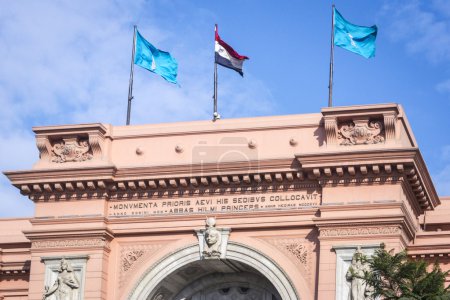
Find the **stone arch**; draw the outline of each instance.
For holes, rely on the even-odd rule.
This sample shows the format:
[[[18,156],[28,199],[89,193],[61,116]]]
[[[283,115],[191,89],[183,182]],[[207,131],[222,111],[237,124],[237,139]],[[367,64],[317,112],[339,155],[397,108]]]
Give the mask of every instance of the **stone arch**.
[[[237,261],[251,266],[265,276],[273,285],[283,300],[299,300],[300,298],[296,291],[292,282],[284,271],[271,259],[257,250],[244,244],[233,242],[228,242],[226,259]],[[178,269],[190,263],[195,262],[200,260],[199,249],[198,244],[194,244],[180,249],[166,256],[150,267],[140,278],[132,290],[128,295],[128,299],[147,299],[152,293],[159,283],[167,276]]]
[[[267,279],[262,276],[255,276],[255,274],[247,272],[236,274],[212,274],[211,276],[203,277],[195,281],[191,284],[182,290],[176,295],[175,299],[189,299],[189,297],[199,292],[206,286],[211,290],[219,289],[217,288],[222,287],[227,287],[227,284],[223,284],[224,278],[228,285],[229,286],[245,286],[245,287],[257,290],[263,290],[268,292],[273,295],[277,295],[279,293],[274,289],[272,289],[270,285],[266,284]],[[241,280],[245,277],[245,283]]]

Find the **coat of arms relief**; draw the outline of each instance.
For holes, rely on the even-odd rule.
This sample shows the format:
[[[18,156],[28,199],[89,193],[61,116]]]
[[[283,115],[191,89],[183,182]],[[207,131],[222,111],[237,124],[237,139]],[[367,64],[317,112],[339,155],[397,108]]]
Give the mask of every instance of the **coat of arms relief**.
[[[338,129],[338,140],[340,145],[345,145],[349,146],[353,145],[370,144],[376,144],[385,142],[383,123],[381,120],[355,119],[353,120],[341,123]]]
[[[51,161],[56,163],[75,162],[90,160],[93,158],[92,151],[89,142],[87,138],[66,138],[55,141],[52,145],[51,152]]]

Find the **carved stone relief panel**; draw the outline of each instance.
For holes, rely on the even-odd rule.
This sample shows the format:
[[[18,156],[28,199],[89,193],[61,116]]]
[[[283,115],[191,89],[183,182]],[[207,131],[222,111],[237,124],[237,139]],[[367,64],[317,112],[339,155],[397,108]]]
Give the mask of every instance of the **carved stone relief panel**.
[[[380,247],[380,244],[374,244],[370,245],[341,245],[332,247],[336,253],[336,300],[347,300],[351,299],[358,300],[363,300],[367,298],[354,298],[354,295],[350,295],[352,280],[351,276],[348,276],[349,270],[352,265],[352,260],[357,252],[364,255],[369,256],[369,257],[373,255],[374,251]]]
[[[139,266],[139,262],[142,261],[151,256],[158,250],[164,246],[164,244],[146,244],[144,245],[140,245],[126,246],[122,247],[120,257],[120,287],[126,280],[126,274],[131,271],[137,266]]]
[[[216,228],[216,219],[213,217],[208,217],[206,220],[206,229],[195,230],[198,238],[199,243],[200,259],[222,259],[226,258],[226,251],[229,237],[231,230],[230,228]]]
[[[42,261],[45,265],[45,277],[44,281],[43,294],[42,298],[48,300],[57,300],[61,299],[80,300],[84,299],[85,275],[87,261],[89,257],[86,255],[82,255],[78,256],[56,257],[42,257]]]
[[[55,163],[76,162],[91,160],[93,156],[92,150],[87,137],[71,137],[69,138],[64,138],[56,140],[51,143],[51,161]]]
[[[348,146],[366,144],[376,144],[385,142],[383,120],[370,120],[367,118],[362,119],[355,119],[347,121],[344,121],[338,125],[338,144]]]
[[[302,238],[286,237],[282,237],[278,238],[265,238],[261,240],[265,241],[274,246],[293,259],[293,262],[300,266],[303,269],[306,276],[310,276],[312,269],[312,250],[314,246],[311,241],[306,240]]]

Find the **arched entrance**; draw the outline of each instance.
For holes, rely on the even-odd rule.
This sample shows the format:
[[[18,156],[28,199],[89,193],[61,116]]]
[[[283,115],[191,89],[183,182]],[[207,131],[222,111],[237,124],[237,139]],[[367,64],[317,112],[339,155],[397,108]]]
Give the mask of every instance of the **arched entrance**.
[[[151,267],[147,271],[141,278],[129,295],[128,299],[169,300],[190,300],[229,299],[296,300],[300,299],[295,290],[292,283],[282,269],[273,261],[255,249],[239,243],[228,242],[226,259],[212,259],[200,260],[198,245],[193,245],[179,250],[166,257]]]

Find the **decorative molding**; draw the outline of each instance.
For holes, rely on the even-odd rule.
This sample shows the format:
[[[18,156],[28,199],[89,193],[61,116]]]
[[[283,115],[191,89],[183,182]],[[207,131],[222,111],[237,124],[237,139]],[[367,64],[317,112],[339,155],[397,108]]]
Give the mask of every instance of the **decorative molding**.
[[[356,236],[391,235],[398,234],[402,234],[402,230],[400,226],[363,226],[365,227],[359,226],[361,227],[345,227],[335,228],[337,227],[329,228],[319,228],[320,237],[341,237]]]
[[[392,141],[396,139],[396,131],[397,115],[393,113],[389,114],[388,113],[384,114],[384,125],[386,141]]]
[[[36,137],[36,145],[38,149],[40,159],[44,161],[49,161],[50,159],[50,155],[51,151],[52,150],[48,149],[52,147],[50,146],[47,138],[43,137]]]
[[[340,145],[350,146],[354,145],[373,144],[383,143],[385,140],[384,134],[384,130],[383,122],[379,120],[370,120],[366,117],[367,118],[362,118],[354,119],[350,121],[346,121],[339,124],[338,135],[337,139]]]
[[[126,181],[98,180],[73,181],[73,177],[70,181],[62,181],[47,183],[43,183],[37,178],[27,184],[17,184],[23,195],[28,195],[31,200],[35,201],[50,200],[103,198],[107,197],[112,200],[136,197],[136,198],[151,197],[165,198],[175,196],[219,195],[226,193],[235,193],[248,194],[252,193],[286,191],[311,188],[320,189],[320,185],[316,182],[307,181],[302,172],[278,172],[274,173],[259,173],[255,174],[194,177],[174,177],[158,179],[143,179]]]
[[[337,125],[337,118],[335,117],[325,117],[324,120],[324,129],[325,127],[327,145],[332,146],[337,145],[338,132]]]
[[[103,152],[102,149],[102,136],[98,133],[93,133],[89,134],[89,144],[92,150],[93,157],[100,158],[101,160]]]
[[[108,249],[110,245],[110,241],[106,239],[102,239],[98,238],[99,239],[76,239],[54,240],[46,240],[32,241],[31,249],[36,249],[59,248],[76,248],[81,247],[85,248],[94,247],[104,247]]]
[[[301,171],[311,178],[319,179],[320,185],[337,185],[375,183],[398,182],[407,186],[413,196],[412,200],[415,198],[413,205],[415,210],[420,214],[424,211],[434,207],[440,203],[439,199],[430,178],[420,153],[417,149],[391,149],[387,151],[383,150],[362,150],[350,152],[337,152],[297,154],[296,157],[302,167]],[[374,163],[375,161],[384,163]]]
[[[343,185],[356,184],[361,185],[365,184],[382,183],[389,183],[404,182],[405,178],[401,175],[393,176],[377,176],[369,175],[366,177],[353,177],[347,176],[339,178],[320,178],[319,181],[322,186],[327,186],[331,185],[336,186]]]

